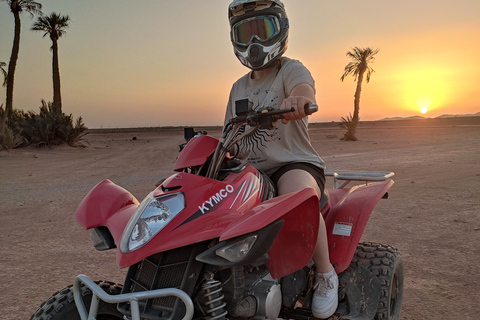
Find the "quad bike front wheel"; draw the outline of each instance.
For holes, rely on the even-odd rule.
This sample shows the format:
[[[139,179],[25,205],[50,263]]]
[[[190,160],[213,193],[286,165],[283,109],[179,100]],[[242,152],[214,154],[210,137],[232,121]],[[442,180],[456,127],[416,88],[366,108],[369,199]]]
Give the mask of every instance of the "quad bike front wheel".
[[[365,267],[371,272],[380,280],[381,288],[381,292],[380,299],[374,320],[399,320],[403,295],[404,280],[402,259],[398,250],[391,246],[368,242],[358,245],[354,256],[348,269],[353,269],[359,266]]]
[[[77,310],[74,300],[73,285],[71,285],[53,294],[49,299],[48,299],[40,305],[40,306],[30,319],[31,320],[80,320],[80,316]],[[116,304],[108,304],[102,301],[101,300],[98,311],[97,320],[124,320],[123,314],[117,310]],[[105,281],[96,281],[95,283],[100,287],[108,294],[113,295],[120,294],[122,289],[121,285]],[[92,297],[92,292],[82,283],[81,288],[81,292],[84,303],[88,311]]]

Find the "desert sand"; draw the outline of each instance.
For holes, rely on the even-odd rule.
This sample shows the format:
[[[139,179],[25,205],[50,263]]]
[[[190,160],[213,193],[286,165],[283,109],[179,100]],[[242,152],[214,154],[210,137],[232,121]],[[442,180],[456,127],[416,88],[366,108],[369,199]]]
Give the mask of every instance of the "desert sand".
[[[312,124],[309,129],[313,145],[326,162],[328,169],[349,170],[393,171],[395,183],[389,193],[389,199],[382,199],[373,212],[362,239],[392,245],[401,250],[405,271],[405,286],[402,313],[403,320],[446,319],[479,319],[480,308],[480,118],[465,118],[362,122],[358,130],[358,142],[344,142],[339,140],[344,131],[334,123]],[[140,200],[152,190],[156,181],[172,174],[172,167],[178,152],[178,145],[183,142],[183,130],[179,128],[151,130],[133,130],[89,133],[86,137],[90,145],[87,149],[64,146],[47,149],[24,148],[13,152],[0,151],[0,288],[0,319],[28,319],[41,303],[56,291],[72,283],[76,275],[83,274],[95,280],[104,279],[122,283],[125,272],[116,266],[114,250],[99,252],[91,246],[89,233],[81,228],[73,218],[74,211],[85,195],[100,181],[107,178],[129,190]],[[209,134],[216,137],[220,135],[219,129],[206,128]]]

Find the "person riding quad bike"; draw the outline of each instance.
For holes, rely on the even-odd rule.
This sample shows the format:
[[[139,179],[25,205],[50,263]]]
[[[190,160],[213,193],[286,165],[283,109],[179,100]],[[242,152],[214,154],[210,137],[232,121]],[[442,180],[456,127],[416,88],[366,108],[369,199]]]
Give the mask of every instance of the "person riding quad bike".
[[[307,188],[313,188],[320,199],[325,190],[325,178],[324,174],[325,164],[311,145],[307,131],[308,119],[304,106],[316,103],[314,81],[310,73],[302,63],[284,56],[287,47],[289,34],[289,21],[282,1],[235,0],[229,5],[228,14],[231,31],[231,39],[235,54],[241,63],[252,71],[236,81],[231,90],[225,118],[225,126],[235,115],[236,101],[247,100],[255,111],[285,109],[293,108],[295,110],[285,114],[281,124],[271,129],[260,129],[253,135],[239,141],[233,153],[236,157],[249,163],[269,176],[277,186],[279,196]],[[321,214],[318,238],[313,258],[316,270],[316,289],[313,297],[312,308],[313,315],[318,318],[327,318],[335,312],[338,302],[338,277],[330,261],[325,223]]]

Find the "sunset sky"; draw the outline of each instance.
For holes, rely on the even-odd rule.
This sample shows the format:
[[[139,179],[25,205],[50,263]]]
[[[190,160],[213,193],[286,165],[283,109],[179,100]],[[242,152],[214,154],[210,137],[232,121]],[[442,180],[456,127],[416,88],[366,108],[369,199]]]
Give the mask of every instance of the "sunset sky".
[[[54,12],[70,15],[70,27],[59,42],[63,111],[76,117],[81,116],[88,128],[182,125],[222,125],[230,88],[234,81],[248,71],[233,55],[226,10],[230,0],[176,1],[152,0],[35,0],[42,3],[45,15]],[[446,114],[476,113],[480,111],[480,0],[406,0],[402,1],[384,0],[285,0],[290,27],[289,47],[285,55],[302,61],[311,72],[316,82],[317,100],[321,111],[311,117],[312,122],[336,121],[352,112],[355,83],[352,78],[340,81],[345,66],[349,61],[345,53],[355,46],[381,49],[372,67],[375,71],[370,82],[363,85],[360,113],[361,120],[376,120],[387,117],[421,115],[421,107],[426,109],[426,118]],[[23,13],[20,54],[15,75],[14,108],[38,112],[41,99],[52,101],[52,88],[50,39],[30,30],[33,22],[28,13]],[[0,1],[0,61],[8,63],[12,46],[14,21],[6,1]],[[5,88],[0,88],[0,104],[5,102]]]

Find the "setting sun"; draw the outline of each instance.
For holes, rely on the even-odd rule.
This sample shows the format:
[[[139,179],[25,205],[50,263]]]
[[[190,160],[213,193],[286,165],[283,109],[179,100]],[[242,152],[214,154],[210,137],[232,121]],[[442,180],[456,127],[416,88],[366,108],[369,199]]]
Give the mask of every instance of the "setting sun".
[[[424,114],[426,114],[428,110],[427,109],[426,107],[422,107],[421,109],[421,113]]]
[[[423,68],[419,66],[414,69],[404,71],[403,94],[405,106],[411,109],[420,109],[422,113],[425,113],[428,109],[433,107],[435,109],[443,106],[453,96],[451,87],[446,80],[448,77],[449,71],[446,67],[433,69]]]

